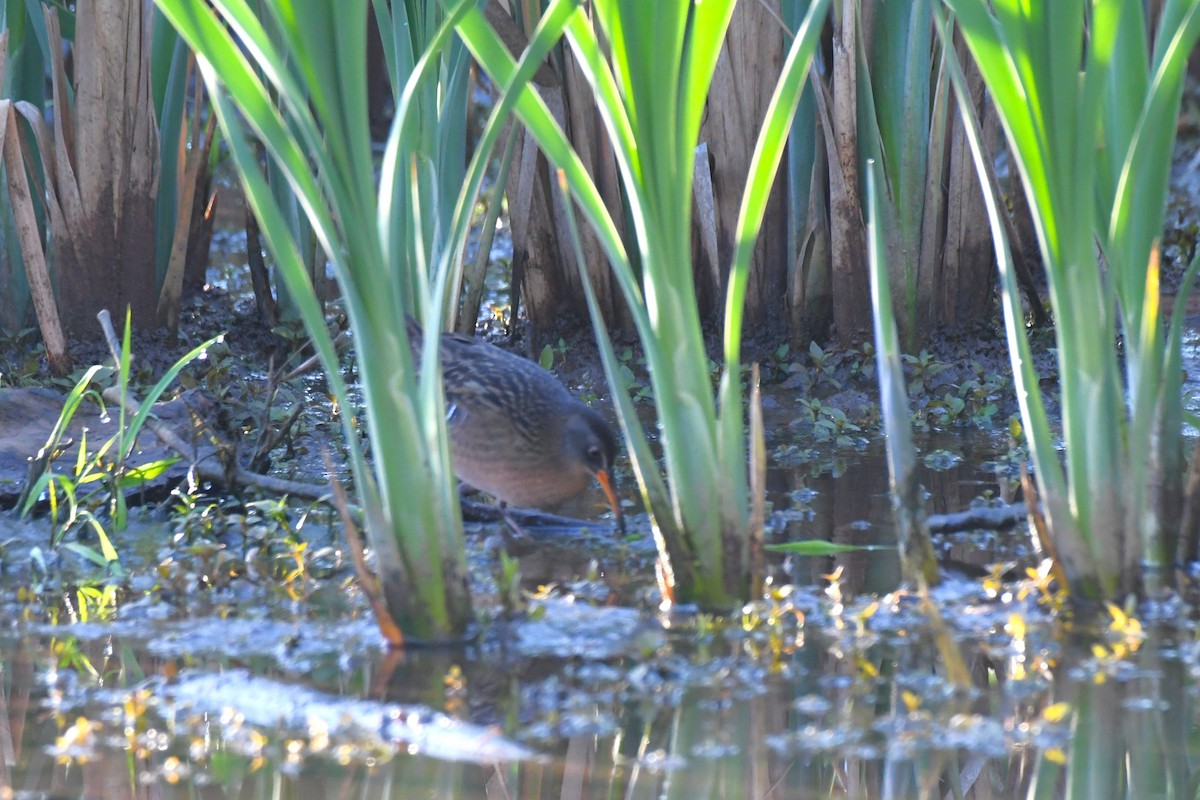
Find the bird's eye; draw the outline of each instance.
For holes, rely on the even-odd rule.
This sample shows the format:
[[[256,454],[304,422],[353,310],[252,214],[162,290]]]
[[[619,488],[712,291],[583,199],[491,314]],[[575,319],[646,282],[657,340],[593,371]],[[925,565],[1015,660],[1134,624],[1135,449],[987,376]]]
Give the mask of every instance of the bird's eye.
[[[586,455],[590,462],[599,463],[602,459],[601,449],[597,445],[592,445],[588,450]]]

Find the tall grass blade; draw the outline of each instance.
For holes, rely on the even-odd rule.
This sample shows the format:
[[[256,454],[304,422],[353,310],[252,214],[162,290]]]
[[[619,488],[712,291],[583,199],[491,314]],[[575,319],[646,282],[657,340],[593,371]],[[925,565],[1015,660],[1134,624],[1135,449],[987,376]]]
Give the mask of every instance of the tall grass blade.
[[[669,500],[667,488],[660,475],[642,425],[627,391],[614,391],[614,403],[637,479],[642,491],[643,502],[649,514],[651,527],[660,555],[656,570],[660,591],[668,602],[676,601],[676,587],[695,582],[697,577],[690,573],[693,562],[690,553],[677,549],[688,540],[677,532],[666,533],[674,518],[658,519],[655,511],[668,506]],[[595,292],[587,277],[582,254],[582,243],[570,200],[569,186],[561,169],[558,173],[560,190],[567,208],[567,221],[589,307],[595,337],[598,344],[607,382],[616,388],[622,385],[621,366],[599,308]]]
[[[900,343],[893,307],[881,227],[883,218],[879,196],[878,169],[873,161],[867,164],[867,198],[868,202],[867,239],[874,319],[876,359],[890,479],[893,515],[896,525],[902,569],[905,579],[916,585],[933,585],[939,581],[939,572],[924,514],[921,490],[916,475],[917,460],[912,438],[908,397],[903,374]]]

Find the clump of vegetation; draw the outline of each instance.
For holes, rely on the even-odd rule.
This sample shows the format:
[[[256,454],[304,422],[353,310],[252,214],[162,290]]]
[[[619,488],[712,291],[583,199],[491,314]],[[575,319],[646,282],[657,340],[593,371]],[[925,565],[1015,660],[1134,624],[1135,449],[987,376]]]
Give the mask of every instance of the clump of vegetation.
[[[993,191],[985,191],[1001,275],[1003,306],[1014,379],[1047,530],[1071,590],[1083,600],[1117,600],[1135,589],[1145,575],[1153,588],[1170,579],[1183,519],[1182,375],[1181,348],[1184,305],[1200,265],[1198,258],[1189,265],[1170,315],[1162,307],[1159,252],[1176,129],[1160,122],[1178,118],[1188,56],[1200,35],[1200,2],[1169,0],[1160,7],[1155,30],[1140,4],[1113,2],[1023,5],[952,0],[948,4],[996,105],[1031,210],[1054,313],[1065,464],[1053,435],[1040,378],[1035,369],[1003,214]],[[968,102],[969,90],[956,59],[950,58],[950,68],[981,182],[986,185],[989,157]],[[945,19],[939,25],[949,58],[951,29]]]

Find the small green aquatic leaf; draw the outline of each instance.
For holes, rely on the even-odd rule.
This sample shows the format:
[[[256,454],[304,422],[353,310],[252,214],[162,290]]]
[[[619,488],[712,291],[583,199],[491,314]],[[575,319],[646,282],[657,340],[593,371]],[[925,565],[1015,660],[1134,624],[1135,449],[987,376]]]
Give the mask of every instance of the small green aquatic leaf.
[[[764,545],[764,549],[776,552],[785,552],[808,556],[822,556],[846,552],[880,550],[890,550],[895,549],[893,545],[853,545],[841,544],[820,540],[806,540],[806,541],[771,544]]]
[[[126,473],[120,479],[120,488],[131,488],[152,481],[162,475],[172,466],[182,460],[176,456],[151,462],[127,469]]]

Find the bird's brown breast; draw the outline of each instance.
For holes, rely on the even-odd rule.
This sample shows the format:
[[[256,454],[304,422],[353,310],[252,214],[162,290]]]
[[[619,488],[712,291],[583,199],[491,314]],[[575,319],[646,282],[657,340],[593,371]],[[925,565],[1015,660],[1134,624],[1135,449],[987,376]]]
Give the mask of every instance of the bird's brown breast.
[[[454,449],[455,473],[465,482],[509,504],[520,507],[548,507],[560,504],[580,494],[590,483],[592,476],[586,471],[579,472],[565,471],[552,465],[517,470],[500,462],[481,459],[469,451],[465,452],[456,442]]]

